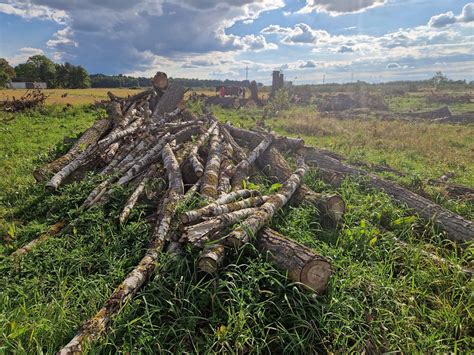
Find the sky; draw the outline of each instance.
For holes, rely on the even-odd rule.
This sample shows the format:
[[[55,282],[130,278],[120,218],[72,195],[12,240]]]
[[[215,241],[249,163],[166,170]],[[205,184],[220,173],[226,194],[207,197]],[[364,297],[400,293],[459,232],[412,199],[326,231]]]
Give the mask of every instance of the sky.
[[[436,71],[441,71],[452,79],[474,80],[474,2],[460,0],[170,0],[0,0],[0,55],[14,65],[24,62],[31,55],[44,54],[57,62],[67,62],[84,66],[90,73],[121,74],[150,77],[157,71],[164,71],[173,77],[224,79],[250,79],[269,84],[272,70],[282,70],[287,79],[299,84],[363,80],[373,83],[396,80],[422,80],[432,77]]]

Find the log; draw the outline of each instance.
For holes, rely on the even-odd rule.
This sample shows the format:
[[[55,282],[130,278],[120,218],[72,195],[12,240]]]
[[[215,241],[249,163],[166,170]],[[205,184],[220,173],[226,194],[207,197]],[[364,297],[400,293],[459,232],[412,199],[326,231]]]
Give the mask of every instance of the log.
[[[152,81],[152,85],[155,90],[163,91],[167,89],[168,87],[169,82],[168,79],[167,74],[163,72],[157,72],[153,78]]]
[[[260,192],[256,190],[242,189],[243,190],[234,191],[220,197],[214,202],[217,204],[227,204],[235,201],[239,199],[244,199],[255,196],[259,196]]]
[[[168,195],[163,203],[163,209],[161,212],[153,234],[152,241],[145,255],[137,266],[129,273],[125,279],[114,291],[103,307],[98,311],[94,317],[85,322],[73,338],[59,353],[62,355],[68,355],[81,353],[84,342],[91,341],[97,338],[105,331],[112,316],[116,314],[127,301],[133,297],[136,293],[146,282],[156,269],[158,257],[163,248],[169,233],[170,223],[172,217],[175,211],[176,203],[183,192],[182,179],[180,179],[180,173],[179,166],[170,147],[167,143],[163,150],[163,160],[168,173],[169,185]]]
[[[291,201],[292,204],[298,205],[304,202],[308,202],[315,205],[321,213],[322,217],[329,217],[333,222],[338,223],[342,218],[345,211],[345,204],[342,198],[337,195],[330,195],[320,194],[313,191],[306,185],[302,184],[295,193]],[[291,168],[283,157],[276,148],[271,147],[257,160],[257,164],[260,168],[269,178],[273,182],[285,181],[291,174]]]
[[[246,209],[242,209],[222,215],[205,221],[201,223],[184,228],[184,232],[180,240],[182,242],[186,241],[198,247],[202,247],[210,238],[209,237],[216,233],[221,232],[226,228],[257,212],[258,208],[248,208]]]
[[[47,231],[31,241],[11,254],[11,256],[16,257],[27,254],[32,250],[39,244],[50,237],[58,234],[62,231],[66,224],[64,221],[60,221],[51,226]]]
[[[289,239],[269,228],[264,228],[258,235],[256,239],[256,248],[262,253],[269,253],[271,259],[279,269],[285,270],[292,281],[299,282],[307,288],[319,294],[324,294],[333,271],[329,260],[315,253],[310,249],[296,242]]]
[[[225,195],[231,191],[231,179],[235,172],[236,168],[231,158],[233,154],[233,150],[232,146],[228,143],[224,141],[221,145],[221,156],[222,154],[220,172],[217,191],[219,196]]]
[[[219,149],[220,141],[219,132],[219,128],[217,125],[212,134],[210,141],[210,148],[206,164],[204,173],[202,177],[202,183],[200,193],[205,197],[211,199],[217,198],[218,194],[217,189],[218,185],[219,173],[221,161],[221,157]]]
[[[267,149],[271,144],[273,140],[273,136],[268,136],[255,147],[247,158],[239,162],[235,169],[235,173],[231,181],[231,186],[233,191],[237,190],[242,188],[242,183],[246,178],[249,172],[250,167]]]
[[[176,83],[171,83],[158,102],[153,112],[153,116],[162,115],[166,113],[169,113],[175,110],[180,102],[183,100],[184,94],[184,87]]]
[[[198,269],[204,272],[209,273],[213,273],[217,272],[219,268],[222,264],[224,260],[225,254],[225,247],[221,244],[216,244],[208,247],[202,251],[197,262]]]
[[[238,161],[244,160],[246,158],[246,154],[242,147],[240,147],[229,132],[225,126],[221,124],[220,126],[220,130],[225,142],[228,144],[230,144],[233,150],[233,152]]]
[[[227,204],[222,204],[212,203],[202,208],[196,210],[185,212],[181,217],[181,221],[185,224],[191,223],[202,219],[206,217],[212,216],[216,216],[220,215],[225,214],[243,209],[259,206],[268,201],[269,196],[255,196],[240,201],[234,202]]]
[[[209,137],[213,131],[214,131],[217,125],[216,121],[205,133],[200,136],[191,150],[189,159],[191,163],[195,173],[197,177],[201,177],[202,176],[204,172],[204,168],[201,162],[198,157],[198,151],[199,149]]]
[[[305,147],[299,151],[309,162],[313,162],[319,167],[336,171],[346,176],[363,176],[367,177],[367,182],[369,186],[377,190],[385,191],[395,201],[406,206],[411,210],[417,213],[423,219],[428,221],[433,219],[440,228],[446,232],[448,238],[453,241],[463,243],[474,240],[474,222],[470,221],[423,197],[405,188],[359,169],[347,164],[345,164],[322,153],[315,148]]]
[[[286,204],[300,185],[307,169],[304,159],[300,158],[297,163],[297,168],[294,172],[284,183],[280,190],[271,196],[269,200],[262,205],[257,211],[243,222],[243,223],[224,238],[224,243],[227,245],[238,248],[244,244],[251,241],[262,227],[269,223],[275,213]]]
[[[48,173],[56,173],[67,164],[77,157],[82,152],[88,147],[93,144],[96,144],[101,137],[110,129],[112,120],[108,119],[102,119],[95,122],[92,127],[86,130],[66,154],[44,166],[34,171],[33,175],[37,181],[43,181]]]

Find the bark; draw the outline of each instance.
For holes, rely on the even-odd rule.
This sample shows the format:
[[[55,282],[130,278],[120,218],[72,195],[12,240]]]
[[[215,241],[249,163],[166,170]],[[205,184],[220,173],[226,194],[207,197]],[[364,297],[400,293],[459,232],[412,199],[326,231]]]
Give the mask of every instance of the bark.
[[[248,208],[239,210],[226,214],[222,215],[198,224],[184,228],[184,232],[180,240],[182,242],[186,241],[198,247],[202,247],[210,238],[210,236],[218,232],[222,232],[226,228],[257,212],[258,208]]]
[[[217,199],[214,203],[220,205],[227,204],[235,201],[240,199],[244,199],[255,196],[259,196],[260,192],[256,190],[255,190],[241,189],[243,190],[234,191],[228,194],[222,196]]]
[[[126,184],[131,180],[139,173],[144,169],[148,167],[149,165],[154,163],[160,159],[160,154],[163,148],[167,143],[166,143],[169,137],[168,133],[161,138],[155,146],[151,149],[140,159],[118,180],[117,185],[122,185]]]
[[[163,150],[163,161],[168,174],[169,186],[168,194],[163,203],[163,209],[160,214],[161,216],[158,221],[152,237],[152,241],[144,257],[137,266],[114,291],[109,299],[101,310],[91,319],[85,322],[74,338],[60,351],[60,354],[74,354],[82,352],[82,346],[84,342],[93,340],[106,330],[107,325],[113,315],[117,313],[124,304],[141,288],[156,269],[157,261],[159,255],[163,248],[169,233],[171,219],[174,214],[177,201],[183,193],[183,188],[181,175],[177,161],[170,146],[166,144]]]
[[[336,223],[341,220],[345,211],[345,204],[342,198],[337,195],[330,195],[320,194],[313,191],[306,185],[302,184],[295,193],[291,201],[291,203],[298,205],[305,201],[315,205],[320,212],[323,218],[327,217]],[[257,164],[260,168],[269,178],[273,182],[285,181],[291,174],[291,168],[281,154],[274,147],[270,147],[257,161]]]
[[[273,140],[273,136],[269,136],[259,143],[246,159],[242,160],[236,167],[234,176],[232,177],[231,184],[233,191],[240,189],[242,186],[242,181],[246,179],[247,175],[248,175],[250,166],[264,153],[271,144]]]
[[[190,153],[190,157],[189,158],[195,173],[197,177],[201,177],[202,176],[204,172],[204,168],[201,162],[198,157],[198,151],[199,149],[209,137],[211,134],[215,129],[217,125],[216,121],[206,132],[199,137],[192,149]]]
[[[235,127],[228,124],[225,124],[224,126],[234,138],[240,140],[238,141],[244,142],[249,149],[253,149],[261,143],[265,138],[262,134],[248,130]]]
[[[219,129],[217,125],[212,134],[210,141],[210,148],[206,165],[204,173],[202,177],[202,183],[200,193],[205,197],[210,199],[214,199],[218,197],[217,189],[218,185],[219,173],[221,161],[221,157],[219,153],[219,146],[220,144]]]
[[[15,257],[29,253],[32,250],[39,244],[50,237],[59,234],[62,230],[66,224],[64,221],[60,221],[50,227],[47,232],[44,233],[40,235],[36,238],[17,250],[10,255],[14,257]]]
[[[235,172],[235,166],[231,158],[233,154],[233,149],[231,145],[224,141],[221,145],[221,155],[222,155],[220,171],[218,186],[217,191],[219,196],[225,195],[231,191],[231,179]]]
[[[258,235],[256,239],[256,246],[259,251],[263,253],[269,253],[272,260],[278,268],[287,272],[289,278],[293,281],[301,283],[307,288],[319,294],[324,294],[327,288],[327,285],[333,271],[329,260],[315,253],[310,249],[296,242],[289,239],[269,228],[264,228]]]
[[[134,132],[139,128],[141,123],[142,123],[141,119],[138,119],[126,129],[109,135],[105,138],[100,141],[96,144],[90,146],[80,154],[73,160],[54,175],[51,179],[46,185],[47,189],[54,191],[61,185],[63,181],[81,166],[89,161],[91,156],[96,154],[100,150],[105,148],[116,141]]]
[[[175,83],[171,83],[158,102],[153,112],[153,116],[162,115],[166,113],[169,113],[175,110],[180,102],[183,100],[184,94],[184,88],[180,85]]]
[[[237,144],[232,136],[224,125],[220,125],[220,129],[224,139],[224,141],[231,145],[233,152],[237,159],[237,161],[240,161],[246,159],[246,154],[243,148],[241,147]]]
[[[67,153],[64,155],[43,167],[34,171],[33,174],[37,182],[38,181],[42,181],[48,173],[56,173],[75,158],[89,146],[97,143],[100,138],[110,129],[112,120],[108,119],[102,119],[95,122],[92,127],[86,130]]]
[[[285,182],[278,193],[271,195],[270,199],[266,202],[252,215],[248,218],[237,228],[225,237],[224,240],[225,244],[232,246],[237,248],[250,241],[254,238],[259,230],[264,226],[269,223],[276,211],[283,207],[293,195],[296,190],[301,184],[304,176],[308,168],[301,157],[298,161],[298,166],[295,171]]]
[[[225,255],[225,249],[223,245],[219,244],[208,246],[200,255],[197,263],[198,269],[207,273],[215,273],[223,263]]]
[[[440,228],[446,232],[448,238],[456,242],[462,243],[472,241],[474,237],[474,222],[468,220],[425,198],[405,188],[359,169],[343,163],[324,154],[314,148],[305,147],[299,151],[306,157],[308,161],[312,161],[320,167],[336,171],[346,176],[366,176],[370,187],[383,191],[393,198],[394,201],[406,206],[411,210],[416,212],[422,218],[427,221],[433,219]]]
[[[157,166],[153,164],[149,169],[145,176],[141,180],[137,186],[134,191],[129,197],[119,217],[120,223],[124,223],[127,219],[137,202],[140,197],[143,193],[146,186],[152,178],[157,171]]]
[[[185,224],[194,222],[203,219],[204,217],[215,216],[225,214],[242,209],[250,208],[259,206],[268,201],[269,196],[255,196],[240,201],[234,202],[227,204],[221,204],[213,203],[206,206],[202,208],[196,210],[185,212],[181,217],[181,221]]]

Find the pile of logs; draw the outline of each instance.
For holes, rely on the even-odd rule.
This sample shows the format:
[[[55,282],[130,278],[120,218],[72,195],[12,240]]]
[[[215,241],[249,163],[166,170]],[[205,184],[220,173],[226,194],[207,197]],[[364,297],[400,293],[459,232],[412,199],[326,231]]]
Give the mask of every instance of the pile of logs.
[[[122,305],[133,297],[155,271],[159,254],[164,251],[177,255],[183,254],[183,245],[190,245],[193,250],[200,250],[197,267],[204,272],[215,273],[226,260],[226,251],[251,243],[261,252],[267,254],[277,267],[288,273],[289,278],[303,287],[319,294],[324,292],[332,272],[330,260],[268,228],[268,224],[277,211],[288,203],[294,204],[309,203],[318,207],[321,217],[336,224],[340,221],[346,207],[340,196],[317,194],[302,182],[308,168],[303,158],[296,156],[296,168],[292,168],[281,154],[294,152],[303,147],[303,140],[281,137],[268,133],[253,132],[218,122],[211,114],[198,116],[182,108],[183,88],[168,81],[165,73],[157,73],[153,81],[153,88],[127,98],[121,98],[109,93],[108,118],[96,121],[64,156],[35,171],[34,175],[37,180],[45,182],[50,191],[60,193],[62,184],[81,179],[91,170],[103,178],[83,202],[78,212],[106,204],[117,186],[129,186],[131,192],[123,207],[117,222],[124,224],[153,180],[167,181],[167,186],[162,185],[162,191],[153,191],[156,196],[162,196],[154,207],[156,212],[148,219],[154,223],[147,251],[139,263],[117,287],[101,310],[92,318],[85,322],[76,335],[62,350],[62,354],[81,352],[85,341],[91,341],[104,332],[111,317],[119,311]],[[58,221],[48,231],[15,252],[14,256],[25,254],[49,237],[67,232],[69,223]],[[246,189],[246,179],[257,175],[264,175],[278,187],[276,192],[264,194],[256,190]],[[177,215],[177,208],[198,193],[202,202],[199,208]]]
[[[35,109],[44,107],[45,102],[48,96],[44,94],[41,90],[35,89],[27,92],[19,98],[12,97],[12,99],[7,99],[0,102],[0,109],[6,112],[19,112],[24,111],[28,109]]]

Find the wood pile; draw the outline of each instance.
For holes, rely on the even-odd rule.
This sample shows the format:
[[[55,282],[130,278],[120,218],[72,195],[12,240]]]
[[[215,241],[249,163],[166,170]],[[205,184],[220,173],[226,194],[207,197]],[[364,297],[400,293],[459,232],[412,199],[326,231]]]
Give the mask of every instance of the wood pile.
[[[302,182],[308,168],[303,158],[294,154],[297,168],[292,168],[282,155],[294,153],[304,145],[303,141],[267,133],[249,131],[218,122],[211,114],[198,116],[182,108],[183,88],[168,82],[166,74],[158,72],[153,81],[153,88],[127,98],[120,98],[110,93],[110,101],[107,106],[108,118],[96,121],[79,139],[65,155],[37,170],[34,175],[37,180],[44,181],[50,191],[59,193],[65,183],[82,179],[86,172],[93,172],[103,178],[80,206],[79,212],[104,205],[117,187],[129,187],[131,192],[124,204],[117,222],[124,224],[152,181],[164,180],[168,186],[156,187],[155,196],[162,196],[154,207],[155,213],[147,218],[154,223],[148,248],[139,263],[115,289],[111,296],[97,314],[83,324],[73,339],[60,351],[61,355],[82,352],[84,343],[95,339],[105,331],[110,320],[138,291],[155,271],[160,252],[180,254],[186,244],[194,250],[201,250],[196,266],[204,272],[215,273],[226,260],[226,250],[240,248],[247,243],[252,243],[260,252],[269,254],[270,259],[294,281],[316,293],[324,293],[332,271],[331,264],[328,259],[268,228],[269,223],[277,211],[288,203],[294,204],[309,203],[318,207],[324,218],[334,223],[340,221],[345,210],[344,201],[337,195],[328,196],[316,193]],[[68,231],[68,222],[59,221],[47,231],[12,255],[24,255],[47,238]],[[245,188],[247,179],[255,175],[266,175],[269,180],[278,183],[277,191],[265,194]],[[178,219],[177,209],[198,194],[203,202],[197,209],[183,213]]]
[[[12,97],[12,99],[7,99],[3,101],[0,101],[0,110],[7,112],[19,112],[24,111],[30,109],[35,109],[44,107],[44,105],[48,96],[44,94],[41,90],[37,89],[33,90],[29,90],[23,95],[19,98]]]

